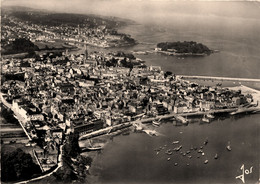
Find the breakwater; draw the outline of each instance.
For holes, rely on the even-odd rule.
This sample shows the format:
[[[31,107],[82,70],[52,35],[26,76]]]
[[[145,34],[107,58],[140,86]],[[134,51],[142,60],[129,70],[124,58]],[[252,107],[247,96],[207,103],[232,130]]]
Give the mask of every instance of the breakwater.
[[[205,76],[195,76],[181,75],[177,75],[177,77],[184,79],[192,79],[207,80],[214,80],[225,81],[223,80],[228,81],[234,81],[249,82],[260,82],[260,79],[246,78],[239,78],[225,77],[221,77]]]

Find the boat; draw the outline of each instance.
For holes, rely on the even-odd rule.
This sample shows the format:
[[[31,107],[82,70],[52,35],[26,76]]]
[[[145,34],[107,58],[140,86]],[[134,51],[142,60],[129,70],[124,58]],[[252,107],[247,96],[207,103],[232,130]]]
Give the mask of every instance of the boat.
[[[103,149],[103,147],[99,145],[94,147],[91,146],[87,147],[87,150],[91,151],[95,151]]]
[[[161,122],[160,124],[161,117],[158,121],[154,121],[156,120],[152,121],[152,124],[155,126],[160,126]]]
[[[178,144],[180,142],[178,141],[173,141],[172,144]]]
[[[172,152],[169,148],[165,153],[169,155],[172,155]]]
[[[207,145],[208,144],[208,140],[207,138],[204,142],[204,145]]]
[[[153,125],[157,127],[160,126],[160,122],[156,121],[153,121],[152,124]]]
[[[154,130],[143,130],[145,133],[151,136],[158,136],[159,134]]]
[[[182,145],[180,145],[180,146],[173,149],[175,151],[179,151],[182,147]]]
[[[204,152],[200,149],[199,148],[198,153],[202,153]]]
[[[84,149],[83,147],[82,151],[85,150],[91,151],[95,151],[103,149],[103,146],[99,145],[94,146],[91,142],[90,138],[89,140],[88,138],[89,142],[89,146]]]
[[[170,161],[170,158],[166,159],[169,161]]]
[[[232,150],[230,145],[229,145],[225,148],[229,151],[231,151]]]
[[[230,142],[228,142],[228,146],[227,144],[226,148],[229,152],[230,151],[232,150],[230,144]]]
[[[205,159],[204,164],[206,164],[210,161],[206,160]]]
[[[207,116],[206,114],[207,118],[213,119],[215,117],[211,114],[207,114]]]
[[[214,159],[218,159],[218,154],[215,154]]]
[[[202,119],[203,122],[205,122],[209,123],[210,122],[209,119],[208,120],[204,114],[204,117]]]

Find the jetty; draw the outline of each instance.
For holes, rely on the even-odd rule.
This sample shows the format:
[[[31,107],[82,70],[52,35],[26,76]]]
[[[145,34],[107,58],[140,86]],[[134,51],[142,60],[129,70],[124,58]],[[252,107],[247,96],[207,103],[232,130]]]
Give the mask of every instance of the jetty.
[[[220,77],[204,76],[196,76],[180,75],[175,75],[178,77],[184,79],[197,79],[202,80],[200,79],[205,80],[216,80],[225,81],[223,80],[228,81],[234,81],[249,82],[260,82],[260,79],[246,78],[240,78],[224,77]]]
[[[236,111],[230,113],[230,115],[234,115],[238,114],[247,113],[254,112],[252,113],[257,112],[259,112],[260,111],[260,107],[251,107],[247,108],[241,108]]]

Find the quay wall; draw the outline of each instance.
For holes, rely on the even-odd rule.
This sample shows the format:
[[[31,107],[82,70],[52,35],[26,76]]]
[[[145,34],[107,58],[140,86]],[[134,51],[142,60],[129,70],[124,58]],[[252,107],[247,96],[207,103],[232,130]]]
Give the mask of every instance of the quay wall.
[[[252,82],[260,82],[260,79],[246,78],[237,78],[225,77],[221,77],[205,76],[195,76],[181,75],[177,75],[177,77],[182,77],[182,79],[195,79],[210,80],[217,80],[224,81],[222,80],[231,81],[237,81]]]
[[[90,138],[101,135],[108,133],[113,132],[120,129],[126,128],[132,126],[132,123],[131,122],[127,122],[122,124],[116,125],[102,129],[96,131],[80,136],[79,140],[82,140]]]
[[[154,117],[128,122],[122,124],[116,125],[102,129],[80,136],[79,140],[82,140],[87,139],[105,134],[111,132],[128,127],[132,126],[133,124],[146,123],[150,122],[154,120],[163,119],[177,118],[178,120],[180,117],[195,116],[200,116],[205,114],[228,113],[233,112],[238,110],[238,108],[233,108],[231,109],[225,109],[213,110],[205,112],[195,112],[178,114],[174,113]]]

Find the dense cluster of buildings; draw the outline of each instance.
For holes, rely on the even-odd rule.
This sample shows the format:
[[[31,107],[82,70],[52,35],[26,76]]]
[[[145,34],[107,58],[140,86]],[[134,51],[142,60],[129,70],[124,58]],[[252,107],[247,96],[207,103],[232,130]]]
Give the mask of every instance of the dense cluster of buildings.
[[[102,47],[106,47],[126,45],[134,43],[134,39],[130,38],[130,35],[122,34],[117,32],[116,30],[107,28],[106,25],[96,25],[95,27],[91,27],[87,24],[80,27],[69,26],[65,24],[58,26],[50,26],[31,23],[27,21],[24,21],[12,16],[6,15],[2,18],[4,19],[1,26],[1,39],[3,44],[9,44],[17,38],[27,38],[34,42],[56,42],[53,40],[60,40],[68,42],[70,45],[74,45],[76,43],[83,43],[95,46]]]
[[[67,55],[55,56],[51,54],[42,55],[38,61],[34,58],[19,60],[4,60],[3,68],[5,68],[5,75],[22,75],[21,81],[13,80],[8,80],[3,83],[2,90],[6,99],[13,107],[27,122],[25,126],[31,134],[32,137],[37,137],[37,130],[56,130],[61,129],[64,133],[75,132],[82,134],[103,128],[109,126],[133,120],[136,116],[149,117],[173,112],[178,113],[205,111],[213,109],[232,108],[252,101],[252,96],[243,96],[240,91],[232,91],[225,88],[201,86],[197,84],[182,80],[171,74],[166,75],[159,67],[152,66],[148,67],[141,63],[136,64],[129,68],[123,66],[123,62],[132,63],[138,63],[136,60],[123,57],[118,57],[111,54],[96,53],[88,56],[84,55]],[[111,60],[116,61],[114,66],[106,66]],[[28,62],[31,66],[21,67],[23,62]]]

